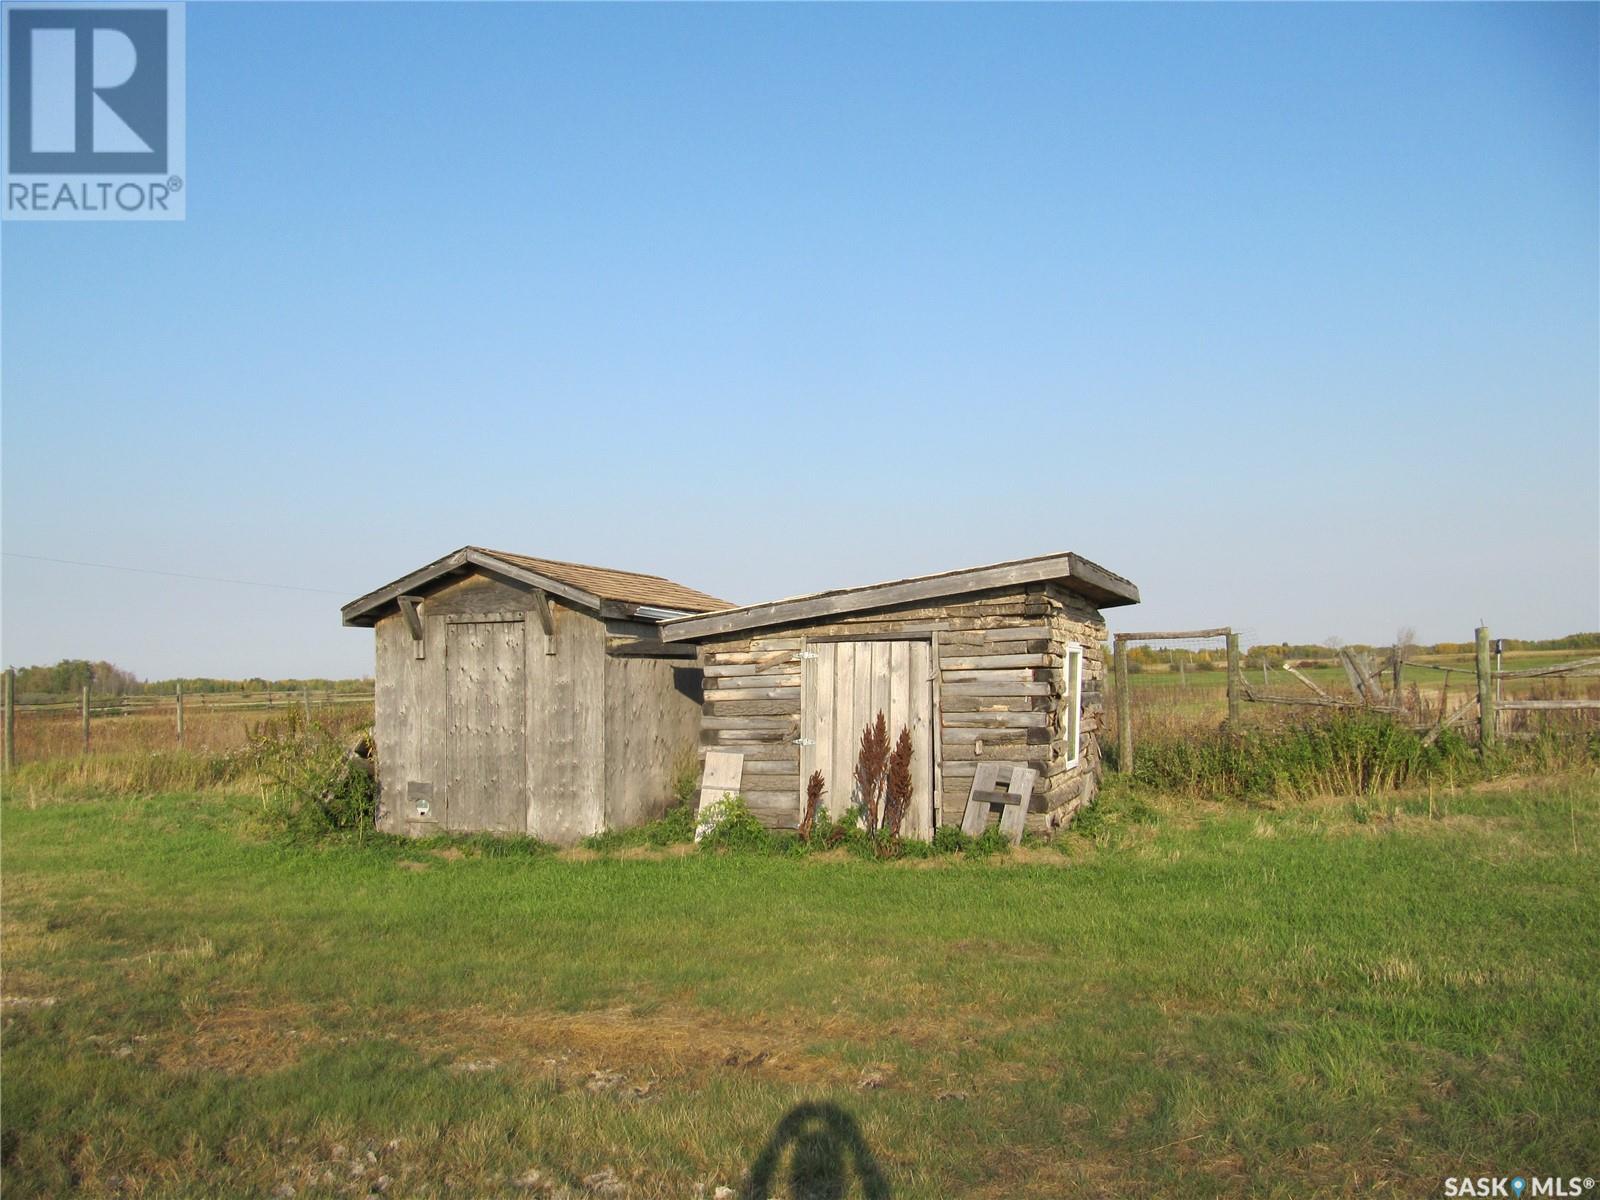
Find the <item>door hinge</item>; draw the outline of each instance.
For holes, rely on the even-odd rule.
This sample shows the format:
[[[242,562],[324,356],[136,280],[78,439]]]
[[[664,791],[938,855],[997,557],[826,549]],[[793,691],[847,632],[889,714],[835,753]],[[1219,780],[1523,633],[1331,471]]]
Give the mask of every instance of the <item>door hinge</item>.
[[[801,660],[815,660],[819,657],[818,653],[814,651],[802,650],[797,657]]]
[[[792,744],[800,746],[814,746],[817,744],[815,738],[802,738],[793,739]]]

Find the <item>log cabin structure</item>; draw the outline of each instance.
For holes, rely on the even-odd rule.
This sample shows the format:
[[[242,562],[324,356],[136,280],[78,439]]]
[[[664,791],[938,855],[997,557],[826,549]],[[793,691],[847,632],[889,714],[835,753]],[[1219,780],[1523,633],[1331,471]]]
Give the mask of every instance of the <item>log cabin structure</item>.
[[[1073,553],[1063,553],[672,618],[659,627],[665,644],[695,644],[705,679],[701,747],[743,754],[741,791],[752,812],[771,828],[794,829],[801,819],[805,785],[814,770],[823,773],[826,809],[836,817],[853,803],[853,772],[863,728],[883,711],[893,740],[903,727],[912,733],[913,796],[902,834],[928,839],[939,824],[959,824],[979,764],[999,761],[1038,770],[1026,827],[1046,834],[1060,827],[1095,796],[1099,777],[1106,629],[1102,609],[1139,602],[1138,589],[1129,581]]]
[[[674,771],[698,740],[702,701],[701,673],[691,648],[664,644],[658,630],[666,618],[727,608],[726,602],[662,578],[471,547],[462,548],[342,607],[343,624],[376,630],[375,723],[380,831],[418,836],[444,831],[485,831],[529,835],[558,844],[652,820],[668,807]]]

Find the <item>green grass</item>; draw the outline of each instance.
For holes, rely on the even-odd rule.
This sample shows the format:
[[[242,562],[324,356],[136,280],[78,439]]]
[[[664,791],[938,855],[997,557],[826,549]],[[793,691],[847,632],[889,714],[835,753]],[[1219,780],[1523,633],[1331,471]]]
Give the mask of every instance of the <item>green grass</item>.
[[[936,1196],[1439,1194],[1445,1175],[1593,1173],[1600,1137],[1599,787],[1589,775],[1515,790],[1427,794],[1247,810],[1118,791],[1056,849],[883,865],[853,858],[717,855],[631,845],[613,853],[488,854],[482,840],[455,854],[383,839],[294,847],[252,833],[258,801],[215,795],[4,802],[4,1189],[8,1198],[65,1195],[205,1196],[362,1194],[381,1175],[391,1195],[607,1194],[682,1198],[724,1184],[764,1195],[841,1194]],[[801,1126],[792,1152],[770,1141]]]

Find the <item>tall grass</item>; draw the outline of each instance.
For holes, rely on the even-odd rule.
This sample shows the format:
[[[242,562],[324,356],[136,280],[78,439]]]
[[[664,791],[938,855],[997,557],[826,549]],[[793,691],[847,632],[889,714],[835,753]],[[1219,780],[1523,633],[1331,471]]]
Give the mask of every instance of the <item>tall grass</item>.
[[[1285,800],[1335,795],[1373,795],[1381,792],[1429,785],[1452,786],[1519,771],[1542,773],[1600,765],[1600,736],[1577,737],[1548,734],[1507,744],[1482,757],[1457,731],[1447,731],[1430,744],[1411,728],[1384,714],[1349,712],[1278,728],[1194,731],[1184,735],[1141,739],[1136,747],[1134,780],[1155,790],[1212,798]],[[1106,756],[1114,767],[1117,751],[1111,745]]]
[[[261,795],[268,799],[310,790],[319,793],[331,785],[342,795],[346,784],[343,756],[370,726],[370,715],[358,708],[322,710],[308,723],[295,708],[278,718],[246,722],[235,716],[229,719],[240,724],[237,740],[226,749],[135,748],[81,753],[76,750],[32,760],[19,753],[20,763],[3,777],[4,795],[29,803],[104,795],[137,796],[197,792]]]
[[[178,749],[175,713],[169,705],[160,711],[137,711],[124,714],[92,713],[89,756],[164,753]],[[272,710],[211,709],[193,703],[185,710],[185,748],[192,751],[221,754],[244,748],[253,732],[265,723],[282,725],[289,714],[300,714],[299,704]],[[52,759],[76,759],[83,756],[81,720],[77,711],[34,712],[22,707],[17,712],[16,731],[18,761],[25,764]],[[313,706],[313,722],[341,734],[352,733],[373,723],[372,703],[342,703],[337,705]]]
[[[5,776],[3,785],[6,796],[27,802],[100,795],[146,795],[210,791],[254,792],[262,777],[245,755],[169,750],[111,753],[81,757],[61,757],[20,764]]]

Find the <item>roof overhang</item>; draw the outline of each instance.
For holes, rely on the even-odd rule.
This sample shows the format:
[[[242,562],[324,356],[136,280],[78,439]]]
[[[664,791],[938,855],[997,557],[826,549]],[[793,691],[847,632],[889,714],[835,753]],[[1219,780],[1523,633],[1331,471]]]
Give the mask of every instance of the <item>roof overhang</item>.
[[[389,612],[399,608],[399,598],[426,590],[441,580],[479,572],[542,592],[577,606],[599,612],[604,605],[600,598],[584,590],[542,574],[514,565],[473,547],[464,547],[345,605],[340,609],[344,626],[370,627]]]
[[[1130,581],[1074,553],[1069,552],[822,593],[669,620],[660,626],[663,641],[677,642],[957,596],[1029,583],[1056,582],[1087,597],[1100,608],[1137,604],[1140,598],[1137,587]]]

